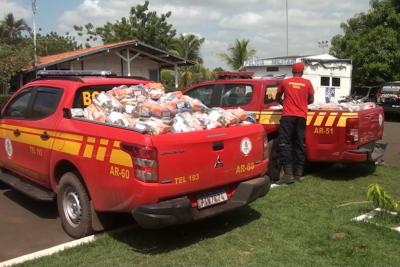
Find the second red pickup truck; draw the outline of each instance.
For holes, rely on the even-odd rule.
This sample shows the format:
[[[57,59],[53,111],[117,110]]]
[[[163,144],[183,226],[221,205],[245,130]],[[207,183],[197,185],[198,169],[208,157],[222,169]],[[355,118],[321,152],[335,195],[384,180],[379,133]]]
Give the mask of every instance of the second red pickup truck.
[[[339,109],[333,107],[328,109],[318,108],[308,111],[306,134],[306,154],[308,162],[374,162],[383,157],[386,145],[382,140],[384,125],[384,113],[382,108],[373,105],[363,110]],[[221,79],[195,84],[184,90],[184,94],[200,100],[209,107],[239,108],[256,113],[257,121],[263,126],[268,137],[270,151],[268,173],[272,179],[277,180],[281,174],[280,170],[277,140],[280,120],[282,111],[275,99],[277,89],[282,79],[278,78],[252,79],[251,73],[243,72],[225,72],[220,75]]]

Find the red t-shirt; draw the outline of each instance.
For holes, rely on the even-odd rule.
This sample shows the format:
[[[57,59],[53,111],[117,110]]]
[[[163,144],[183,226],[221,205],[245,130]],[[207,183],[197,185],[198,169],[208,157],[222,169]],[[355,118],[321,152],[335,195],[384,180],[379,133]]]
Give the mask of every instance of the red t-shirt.
[[[294,116],[298,117],[307,118],[308,106],[308,97],[314,95],[314,90],[312,85],[310,81],[301,77],[294,77],[283,80],[278,89],[278,93],[284,93],[283,106],[283,111],[282,116]]]

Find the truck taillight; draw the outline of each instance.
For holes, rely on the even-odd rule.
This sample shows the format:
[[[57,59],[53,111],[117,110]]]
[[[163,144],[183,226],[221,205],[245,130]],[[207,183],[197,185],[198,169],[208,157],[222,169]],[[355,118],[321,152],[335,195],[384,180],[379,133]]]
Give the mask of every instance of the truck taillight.
[[[264,136],[263,145],[263,159],[267,159],[268,157],[268,139],[267,135]]]
[[[359,122],[358,118],[348,118],[346,122],[346,135],[345,140],[346,144],[353,145],[357,144],[359,140]]]
[[[138,179],[145,182],[158,182],[158,173],[157,154],[157,150],[153,147],[125,143],[121,143],[120,146],[121,149],[126,152],[130,155],[133,161],[133,165],[135,176]]]

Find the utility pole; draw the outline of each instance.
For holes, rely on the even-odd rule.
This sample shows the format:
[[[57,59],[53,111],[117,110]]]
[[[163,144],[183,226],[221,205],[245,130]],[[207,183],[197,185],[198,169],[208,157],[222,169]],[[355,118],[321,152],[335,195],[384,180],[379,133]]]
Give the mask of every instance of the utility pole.
[[[36,34],[36,10],[37,12],[36,4],[36,0],[32,0],[32,4],[33,20],[33,37],[34,55],[34,66],[38,65],[37,64],[37,53]]]
[[[289,30],[288,25],[289,21],[288,16],[288,0],[286,0],[286,56],[289,56],[289,43],[288,45],[289,39]]]

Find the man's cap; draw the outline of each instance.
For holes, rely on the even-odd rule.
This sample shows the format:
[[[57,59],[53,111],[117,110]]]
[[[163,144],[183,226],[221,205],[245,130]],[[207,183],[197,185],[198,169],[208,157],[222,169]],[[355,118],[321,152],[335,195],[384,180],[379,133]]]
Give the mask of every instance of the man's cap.
[[[304,69],[305,66],[303,62],[300,62],[293,64],[292,69],[292,73],[303,73]]]

